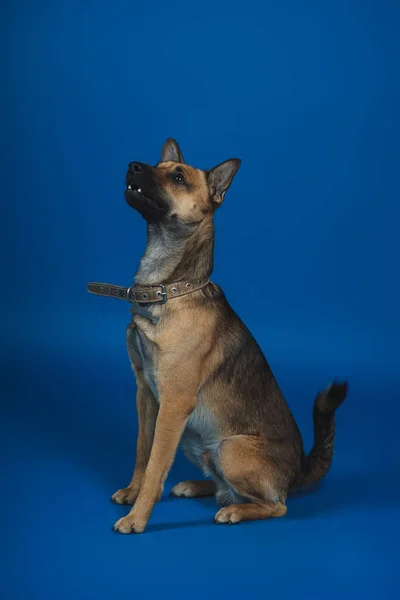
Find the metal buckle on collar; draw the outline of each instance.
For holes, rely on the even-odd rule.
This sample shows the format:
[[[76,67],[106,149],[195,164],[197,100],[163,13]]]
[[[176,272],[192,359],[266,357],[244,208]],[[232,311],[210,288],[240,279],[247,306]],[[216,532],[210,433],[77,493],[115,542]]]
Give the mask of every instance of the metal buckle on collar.
[[[162,299],[158,301],[161,304],[165,304],[167,301],[167,294],[165,286],[163,284],[159,284],[159,287],[163,288],[161,292],[157,292],[156,295]]]
[[[165,287],[162,283],[157,285],[162,289],[156,292],[156,296],[161,299],[154,302],[150,302],[149,305],[156,304],[165,304],[167,301],[167,292]],[[126,292],[127,296],[127,300],[131,303],[136,302],[140,304],[146,304],[146,298],[141,297],[139,300],[135,292],[132,292],[132,297],[130,297],[132,288],[134,288],[134,285],[131,285]]]
[[[127,290],[127,300],[131,303],[132,303],[137,300],[134,293],[132,300],[130,297],[131,290],[134,286],[135,285],[131,285]]]

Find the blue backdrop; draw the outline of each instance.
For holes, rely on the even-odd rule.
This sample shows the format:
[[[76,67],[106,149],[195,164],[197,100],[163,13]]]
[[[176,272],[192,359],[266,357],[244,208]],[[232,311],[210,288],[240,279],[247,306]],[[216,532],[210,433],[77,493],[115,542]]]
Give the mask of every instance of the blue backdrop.
[[[216,597],[387,598],[395,595],[400,502],[398,426],[399,418],[399,220],[400,94],[398,66],[400,5],[393,0],[255,1],[152,2],[118,1],[26,2],[15,0],[1,6],[3,157],[1,163],[2,203],[2,370],[1,444],[4,469],[2,480],[0,595],[6,599],[83,599],[121,597],[143,598]],[[129,316],[126,304],[87,295],[84,284],[91,279],[129,285],[145,244],[145,222],[125,204],[123,194],[126,165],[134,159],[155,164],[166,136],[176,137],[188,162],[204,169],[235,155],[243,164],[216,219],[216,263],[214,277],[262,346],[297,419],[309,449],[312,439],[311,407],[316,391],[334,378],[349,378],[350,395],[338,414],[336,455],[331,473],[317,492],[290,500],[286,518],[219,528],[211,522],[217,509],[214,500],[168,499],[169,488],[178,481],[197,474],[180,454],[166,484],[166,497],[156,506],[146,534],[122,537],[111,533],[111,525],[128,510],[109,503],[112,492],[129,482],[134,459],[136,426],[135,387],[125,350],[124,332]],[[269,293],[263,307],[236,293],[238,280],[259,281]]]

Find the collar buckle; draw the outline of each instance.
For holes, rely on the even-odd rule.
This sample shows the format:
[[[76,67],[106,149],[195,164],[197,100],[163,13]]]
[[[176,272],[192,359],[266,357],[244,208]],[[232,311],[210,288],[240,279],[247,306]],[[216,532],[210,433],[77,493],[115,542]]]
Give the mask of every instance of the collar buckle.
[[[161,287],[161,291],[157,291],[156,294],[160,299],[158,302],[160,304],[165,304],[167,301],[167,292],[165,287],[163,284],[159,284],[159,287]]]
[[[127,300],[131,303],[137,302],[138,303],[146,303],[147,298],[147,294],[145,292],[138,298],[138,294],[133,291],[135,288],[134,284],[127,289],[126,296]],[[159,299],[150,303],[151,304],[165,304],[167,301],[167,293],[165,285],[161,284],[157,284],[161,289],[161,291],[156,291],[156,295]]]

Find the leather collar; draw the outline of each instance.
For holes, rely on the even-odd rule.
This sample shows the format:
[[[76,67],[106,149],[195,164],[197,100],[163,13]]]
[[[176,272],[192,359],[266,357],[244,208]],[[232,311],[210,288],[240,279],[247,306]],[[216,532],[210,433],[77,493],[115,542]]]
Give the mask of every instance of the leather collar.
[[[156,305],[165,304],[168,300],[190,294],[203,288],[211,281],[207,278],[190,281],[186,281],[168,284],[158,284],[146,286],[133,285],[128,288],[104,283],[91,282],[87,284],[87,290],[92,294],[126,300],[132,303],[149,306],[150,305]]]

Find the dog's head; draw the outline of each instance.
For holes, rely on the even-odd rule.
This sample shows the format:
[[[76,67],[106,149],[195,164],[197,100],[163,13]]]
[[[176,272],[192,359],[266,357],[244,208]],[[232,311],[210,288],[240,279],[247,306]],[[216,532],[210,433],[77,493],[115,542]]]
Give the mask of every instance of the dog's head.
[[[189,223],[198,223],[211,214],[220,206],[229,187],[240,165],[240,159],[231,159],[224,162],[209,171],[203,171],[185,164],[182,154],[176,140],[168,139],[163,146],[161,160],[155,167],[139,162],[130,162],[126,176],[126,185],[125,198],[129,205],[134,208],[149,222],[159,222],[165,220],[177,220]]]

